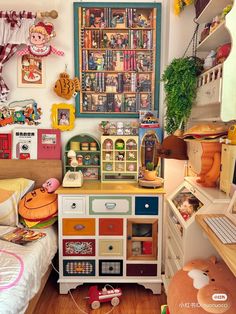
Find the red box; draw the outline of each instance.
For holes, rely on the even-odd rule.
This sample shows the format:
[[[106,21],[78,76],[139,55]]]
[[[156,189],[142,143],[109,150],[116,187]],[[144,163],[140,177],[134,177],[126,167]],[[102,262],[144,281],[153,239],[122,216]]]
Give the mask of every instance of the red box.
[[[0,159],[11,159],[12,157],[12,138],[11,134],[0,134]]]
[[[142,251],[143,251],[142,253],[147,255],[151,255],[152,253],[152,242],[150,241],[144,241],[143,244]]]
[[[61,134],[60,130],[48,129],[38,129],[38,159],[61,159]]]

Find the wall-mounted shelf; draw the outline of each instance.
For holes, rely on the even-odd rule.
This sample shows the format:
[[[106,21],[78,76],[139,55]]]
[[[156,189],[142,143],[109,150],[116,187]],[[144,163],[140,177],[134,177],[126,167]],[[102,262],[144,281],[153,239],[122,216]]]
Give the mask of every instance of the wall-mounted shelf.
[[[230,2],[230,0],[211,0],[196,20],[196,22],[200,24],[209,22],[223,10]]]

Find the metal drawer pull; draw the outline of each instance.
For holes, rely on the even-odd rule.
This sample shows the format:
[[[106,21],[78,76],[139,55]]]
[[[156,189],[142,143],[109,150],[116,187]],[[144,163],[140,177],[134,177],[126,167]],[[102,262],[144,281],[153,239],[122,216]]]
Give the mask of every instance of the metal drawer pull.
[[[75,209],[76,207],[76,203],[72,203],[71,206],[72,209]]]
[[[111,265],[109,268],[109,271],[113,271],[113,267]]]
[[[149,204],[145,204],[145,208],[149,208],[151,206]]]
[[[109,250],[113,250],[113,246],[111,244],[108,248]]]
[[[116,203],[105,203],[105,207],[110,210],[115,208],[116,207]]]
[[[143,274],[145,272],[142,270],[140,270],[140,274]]]
[[[176,256],[176,260],[180,260],[180,256]]]
[[[79,231],[80,230],[84,229],[85,227],[85,226],[81,224],[78,224],[74,226],[74,229]]]

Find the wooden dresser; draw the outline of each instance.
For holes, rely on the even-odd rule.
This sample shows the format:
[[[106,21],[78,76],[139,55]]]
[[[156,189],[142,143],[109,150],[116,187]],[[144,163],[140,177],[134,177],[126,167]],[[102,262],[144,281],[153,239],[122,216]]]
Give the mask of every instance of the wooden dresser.
[[[74,288],[84,283],[137,283],[149,288],[156,294],[161,293],[161,274],[162,214],[164,189],[148,189],[140,188],[137,183],[103,183],[86,181],[82,188],[61,188],[57,190],[59,206],[59,215],[58,219],[59,227],[59,277],[60,293],[67,294],[69,289]]]

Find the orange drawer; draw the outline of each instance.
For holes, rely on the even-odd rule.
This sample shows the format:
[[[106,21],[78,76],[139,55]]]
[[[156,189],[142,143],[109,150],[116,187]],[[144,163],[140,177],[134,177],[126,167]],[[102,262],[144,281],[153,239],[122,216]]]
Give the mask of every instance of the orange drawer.
[[[72,218],[63,218],[62,221],[63,235],[95,235],[95,219],[87,218],[78,218],[80,219]]]
[[[123,235],[123,219],[117,218],[103,218],[99,219],[99,235]]]

